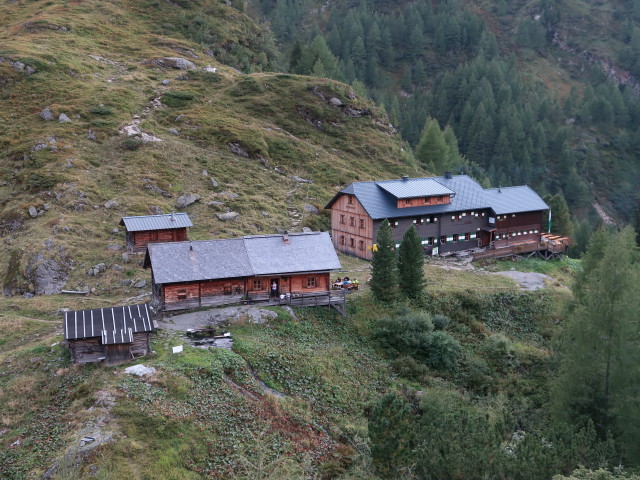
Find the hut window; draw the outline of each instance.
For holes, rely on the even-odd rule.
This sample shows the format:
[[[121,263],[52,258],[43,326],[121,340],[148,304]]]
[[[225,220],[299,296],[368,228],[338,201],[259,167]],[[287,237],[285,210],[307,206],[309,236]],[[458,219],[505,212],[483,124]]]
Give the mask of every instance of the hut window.
[[[262,280],[258,279],[254,279],[253,282],[253,289],[256,290],[261,290],[262,288]]]
[[[354,248],[355,246],[355,239],[351,237],[350,240],[350,247]]]
[[[411,200],[409,199],[405,199],[404,201],[405,205],[411,205]]]
[[[307,288],[312,288],[316,287],[317,283],[317,278],[315,277],[307,277]]]
[[[184,290],[180,290],[177,292],[177,296],[178,300],[186,300],[187,298],[187,293],[186,289],[182,289]]]
[[[363,240],[359,240],[359,250],[364,250],[364,242]]]
[[[340,237],[340,243],[341,245],[345,245],[345,236],[343,235],[341,236]]]
[[[365,228],[365,223],[364,219],[359,219],[359,228]]]
[[[440,243],[442,244],[446,244],[447,242],[447,237],[445,236],[441,236],[440,239]]]
[[[340,223],[343,224],[345,223],[345,215],[341,214],[340,217]]]
[[[223,291],[224,295],[231,295],[232,293],[232,289],[231,285],[226,285],[223,287]]]
[[[459,240],[459,236],[458,234],[454,234],[452,240],[454,242],[460,241]]]
[[[469,233],[465,233],[465,237],[464,237],[467,241],[471,239],[470,236],[472,235]]]
[[[347,196],[348,205],[349,204],[353,204],[353,196],[349,196],[351,195]]]
[[[350,226],[354,226],[356,225],[355,218],[356,217],[350,217]]]

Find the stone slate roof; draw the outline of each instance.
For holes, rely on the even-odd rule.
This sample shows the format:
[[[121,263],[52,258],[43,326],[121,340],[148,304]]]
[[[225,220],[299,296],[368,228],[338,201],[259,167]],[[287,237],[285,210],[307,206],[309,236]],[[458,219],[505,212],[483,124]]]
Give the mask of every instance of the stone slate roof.
[[[453,195],[456,193],[432,178],[407,178],[400,181],[394,180],[381,181],[375,182],[378,186],[398,199],[444,195]]]
[[[149,243],[145,266],[152,268],[155,283],[161,284],[275,274],[279,275],[296,273],[333,270],[341,267],[328,233],[322,232],[288,234],[288,242],[284,241],[283,235],[268,235],[248,236],[237,239],[160,243]]]
[[[455,175],[450,178],[442,177],[432,177],[424,179],[392,180],[381,182],[354,182],[339,192],[324,208],[330,208],[341,194],[350,194],[355,196],[372,219],[376,220],[417,216],[491,208],[495,214],[520,213],[549,209],[548,205],[528,186],[520,186],[497,189],[485,189],[477,182],[467,175]],[[395,196],[390,191],[404,195],[409,191],[414,193],[413,197],[433,195],[435,193],[424,193],[420,190],[420,186],[426,186],[425,192],[436,191],[430,182],[423,182],[429,180],[455,193],[450,204],[420,206],[416,207],[398,208],[397,203],[398,198],[409,198],[405,196],[399,197]],[[401,187],[389,187],[390,182]],[[381,184],[385,184],[385,188],[381,188]],[[403,183],[408,186],[402,188]]]
[[[122,217],[120,224],[125,226],[126,230],[129,232],[172,229],[193,227],[193,225],[187,213],[173,213],[171,214],[139,216]]]
[[[65,312],[63,324],[65,340],[73,340],[96,337],[101,337],[102,344],[120,344],[133,342],[133,333],[153,331],[153,325],[147,303],[129,306],[122,306]]]

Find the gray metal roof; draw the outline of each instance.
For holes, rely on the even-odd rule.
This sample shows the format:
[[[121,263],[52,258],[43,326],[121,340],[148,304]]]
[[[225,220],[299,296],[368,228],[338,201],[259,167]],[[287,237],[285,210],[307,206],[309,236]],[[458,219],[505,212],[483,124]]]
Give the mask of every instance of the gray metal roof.
[[[125,226],[126,230],[130,232],[156,230],[161,230],[179,228],[187,228],[193,226],[191,221],[187,213],[174,213],[170,214],[155,215],[139,216],[122,217],[120,224]]]
[[[535,192],[527,186],[502,188],[500,192],[495,189],[485,190],[478,182],[466,175],[456,175],[451,178],[441,177],[431,177],[424,180],[431,180],[455,193],[450,204],[436,205],[402,208],[397,207],[397,197],[389,193],[389,188],[382,189],[379,182],[355,182],[339,192],[324,208],[330,208],[334,201],[343,193],[354,194],[372,219],[376,220],[417,216],[490,208],[497,214],[545,210],[549,208]],[[397,179],[383,182],[386,186],[390,183],[400,184],[413,181]]]
[[[245,245],[253,271],[253,275],[263,275],[277,273],[290,273],[339,269],[341,266],[330,238],[328,232],[316,232],[304,234],[292,233],[288,235],[289,241],[285,242],[282,235],[248,236],[244,238]]]
[[[147,303],[129,306],[122,306],[65,312],[63,324],[64,334],[66,340],[100,337],[102,344],[112,344],[131,343],[133,339],[133,333],[153,331],[153,325]]]
[[[161,284],[262,275],[331,270],[342,268],[327,232],[314,232],[312,233],[288,233],[288,242],[284,242],[283,235],[270,235],[248,236],[238,239],[161,243],[152,243],[148,245],[148,252],[145,266],[151,266],[155,282]]]
[[[152,243],[148,244],[148,258],[152,268],[155,282],[161,284],[214,279],[241,277],[251,275],[252,271],[243,239],[230,239],[184,242]]]
[[[432,178],[407,178],[400,180],[391,180],[375,182],[379,187],[388,192],[398,199],[444,195],[452,195],[456,193]]]

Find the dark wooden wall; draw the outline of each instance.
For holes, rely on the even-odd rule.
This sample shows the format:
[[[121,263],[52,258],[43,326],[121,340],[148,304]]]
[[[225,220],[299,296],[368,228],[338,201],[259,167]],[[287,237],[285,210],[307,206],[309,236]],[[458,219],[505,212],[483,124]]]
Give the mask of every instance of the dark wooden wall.
[[[177,228],[175,229],[170,229],[149,231],[127,232],[127,248],[133,251],[144,251],[148,243],[161,242],[166,242],[187,241],[187,228]]]

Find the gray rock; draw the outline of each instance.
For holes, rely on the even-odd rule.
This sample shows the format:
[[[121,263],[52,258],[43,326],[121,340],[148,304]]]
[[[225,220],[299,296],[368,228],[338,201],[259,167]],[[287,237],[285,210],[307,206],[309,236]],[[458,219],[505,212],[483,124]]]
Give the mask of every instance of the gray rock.
[[[113,234],[117,234],[119,233],[119,229],[117,228],[115,228],[111,230],[112,235]]]
[[[106,264],[104,263],[100,263],[93,266],[93,269],[99,273],[100,273],[106,270]]]
[[[184,114],[180,114],[175,117],[174,122],[178,122],[182,120],[185,116]]]
[[[162,80],[161,84],[166,86],[167,85],[171,84],[170,83],[170,80],[166,79],[164,80]]]
[[[309,213],[312,214],[316,214],[318,213],[318,209],[314,206],[309,204],[304,204],[303,207],[304,211]]]
[[[171,128],[166,131],[172,135],[179,136],[180,134],[178,130],[174,128]]]
[[[269,212],[263,210],[262,212],[261,210],[261,215],[265,217],[269,217],[270,216]]]
[[[51,239],[46,239],[44,242],[44,247],[45,245],[46,250],[50,251],[54,248],[55,244],[55,242]]]
[[[281,174],[281,175],[285,174],[284,170],[277,166],[274,169],[276,173]]]
[[[200,199],[200,197],[196,195],[192,194],[185,194],[177,198],[176,203],[177,207],[179,208],[183,208],[194,203]]]
[[[15,70],[20,72],[24,71],[25,67],[25,64],[21,62],[17,61],[15,61],[12,66]]]
[[[208,176],[208,171],[205,169],[202,170],[202,175],[204,176]]]
[[[239,213],[235,212],[226,212],[228,213],[221,214],[217,214],[218,219],[222,221],[232,221],[239,217]]]
[[[30,216],[33,218],[37,217],[38,215],[37,209],[33,206],[30,206],[28,210]]]
[[[291,179],[299,183],[313,183],[312,180],[305,179],[295,175],[291,176]]]
[[[53,114],[48,107],[47,107],[40,112],[39,117],[44,120],[47,121],[51,121],[55,118]]]
[[[124,252],[122,255],[122,258],[124,264],[129,263],[129,254],[128,252]]]
[[[115,264],[110,268],[115,271],[123,271],[124,269],[125,268],[117,264]]]
[[[203,71],[204,71],[208,73],[215,73],[217,72],[217,68],[209,66],[205,67],[204,66]]]
[[[61,113],[58,118],[58,122],[61,123],[71,122],[71,120],[66,114],[62,113]]]
[[[343,102],[337,98],[336,97],[332,97],[331,99],[330,97],[329,103],[333,106],[339,107],[343,105]]]
[[[114,200],[110,200],[106,202],[105,201],[104,208],[105,208],[109,209],[118,207],[119,205],[119,203]]]
[[[228,144],[231,152],[239,156],[246,157],[244,158],[249,158],[249,153],[244,150],[239,143],[236,142],[232,142]]]
[[[354,91],[350,91],[347,93],[347,97],[352,100],[355,99],[356,99],[356,95]]]
[[[133,281],[129,279],[126,279],[122,281],[122,285],[126,287],[129,286],[131,286],[133,283]]]
[[[149,209],[150,213],[154,215],[159,215],[163,214],[163,213],[162,209],[158,206],[150,206]]]
[[[212,178],[210,179],[212,187],[216,188],[217,186],[218,188],[219,184],[215,179]]]
[[[197,67],[190,61],[181,57],[166,57],[160,61],[166,66],[182,70],[197,70]]]
[[[239,197],[239,195],[233,192],[227,191],[223,191],[225,192],[221,192],[221,194],[231,199],[235,199]]]
[[[121,245],[117,244],[108,244],[106,248],[111,251],[118,251],[123,249],[123,247]]]
[[[26,276],[34,286],[36,295],[43,295],[58,294],[66,283],[68,276],[67,267],[55,259],[46,257],[40,253],[32,257],[27,264],[25,271]]]
[[[47,211],[50,209],[50,205],[49,203],[45,203],[43,206],[44,210]]]
[[[206,204],[209,206],[210,206],[214,207],[219,206],[223,207],[225,205],[224,202],[218,201],[211,201]]]
[[[87,138],[90,140],[95,141],[97,141],[97,138],[95,133],[93,130],[89,130],[87,134]]]
[[[26,65],[24,70],[27,75],[30,75],[36,72],[37,71],[36,68],[32,67],[33,66]]]
[[[152,367],[147,367],[144,365],[140,364],[125,368],[124,371],[127,374],[139,376],[145,376],[154,374],[156,371],[156,369]]]
[[[143,288],[145,287],[147,283],[146,280],[142,280],[135,282],[133,285],[134,288]]]

